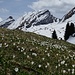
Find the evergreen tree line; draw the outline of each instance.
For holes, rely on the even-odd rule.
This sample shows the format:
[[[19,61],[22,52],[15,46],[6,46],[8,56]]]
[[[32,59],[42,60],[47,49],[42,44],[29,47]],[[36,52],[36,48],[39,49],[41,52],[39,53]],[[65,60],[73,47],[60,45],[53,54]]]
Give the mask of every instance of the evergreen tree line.
[[[71,36],[74,32],[75,34],[75,28],[73,23],[69,23],[71,24],[67,23],[64,36],[64,40],[68,40],[69,36]],[[52,34],[52,38],[55,39],[57,39],[57,35],[55,29]]]
[[[69,36],[71,36],[74,32],[75,34],[75,30],[74,25],[73,23],[68,24],[70,23],[67,23],[65,32],[64,39],[67,40],[68,40]]]

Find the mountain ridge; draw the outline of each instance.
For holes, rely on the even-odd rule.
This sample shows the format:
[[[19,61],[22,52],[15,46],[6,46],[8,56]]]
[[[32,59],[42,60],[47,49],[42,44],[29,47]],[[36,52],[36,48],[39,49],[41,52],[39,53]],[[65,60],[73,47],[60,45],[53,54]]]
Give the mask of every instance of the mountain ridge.
[[[51,11],[48,10],[42,10],[42,11],[31,13],[33,14],[26,14],[23,16],[21,16],[23,17],[16,20],[21,22],[18,24],[18,27],[16,27],[18,29],[24,27],[22,26],[26,26],[26,28],[28,28],[32,26],[42,25],[46,24],[53,23],[53,20],[55,22],[59,19],[55,17],[49,12]],[[16,25],[17,26],[16,22],[14,23],[7,28],[10,28],[15,27],[13,25]],[[13,29],[14,29],[15,28],[13,28]]]
[[[75,7],[71,9],[68,13],[63,16],[62,21],[63,22],[68,19],[72,17],[75,13]]]
[[[14,17],[10,16],[8,18],[0,22],[0,27],[6,28],[16,20],[12,18]]]
[[[8,26],[7,28],[10,29],[17,29],[27,32],[31,32],[42,35],[48,37],[52,38],[52,34],[55,29],[57,36],[57,37],[59,40],[61,40],[59,39],[66,40],[64,39],[66,28],[67,22],[68,24],[68,21],[70,26],[72,22],[75,26],[74,22],[75,24],[75,13],[74,15],[75,10],[74,12],[75,7],[71,10],[66,14],[64,16],[62,19],[57,18],[53,16],[49,10],[41,10],[37,12],[29,13],[27,13],[22,16],[18,19],[9,25]],[[69,37],[75,38],[75,37],[73,37],[71,36],[73,35],[69,36],[68,40],[70,41],[68,42],[75,44],[75,40],[74,42],[69,40],[71,38]],[[72,34],[74,34],[73,32]]]

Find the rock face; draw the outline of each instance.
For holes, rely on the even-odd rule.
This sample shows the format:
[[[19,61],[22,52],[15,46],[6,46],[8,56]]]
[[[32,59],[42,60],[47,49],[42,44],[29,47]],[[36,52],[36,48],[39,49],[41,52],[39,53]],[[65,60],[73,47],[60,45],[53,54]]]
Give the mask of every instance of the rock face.
[[[71,10],[65,15],[64,16],[62,19],[62,23],[63,22],[71,17],[75,14],[75,7]]]
[[[26,14],[20,18],[11,25],[10,24],[9,28],[14,27],[16,28],[13,29],[22,29],[23,27],[27,28],[31,28],[29,27],[33,26],[43,25],[47,24],[57,22],[59,19],[55,17],[51,14],[49,10],[43,10],[38,12],[34,12],[30,14],[27,14],[26,16]],[[15,27],[15,26],[16,26],[17,27]]]
[[[6,28],[15,21],[12,16],[9,16],[7,19],[0,22],[0,27]]]
[[[49,10],[44,10],[46,11],[41,11],[35,14],[33,14],[27,19],[26,20],[26,26],[27,24],[26,28],[28,28],[32,25],[36,25],[35,26],[39,25],[43,24],[42,25],[51,23],[56,22],[57,22],[57,18],[52,15]]]
[[[75,32],[75,28],[73,23],[67,23],[65,31],[64,38],[66,40],[68,40],[70,36],[72,36]]]

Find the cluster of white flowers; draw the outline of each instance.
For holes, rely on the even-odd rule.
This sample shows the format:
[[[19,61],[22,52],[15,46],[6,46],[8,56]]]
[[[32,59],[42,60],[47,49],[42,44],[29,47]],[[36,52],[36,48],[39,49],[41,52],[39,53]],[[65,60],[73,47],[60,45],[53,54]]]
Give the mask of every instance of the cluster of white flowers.
[[[55,44],[51,46],[54,48],[59,49],[61,49],[63,51],[65,49],[67,49],[67,47],[59,44]]]
[[[56,70],[58,67],[59,66],[56,66]]]
[[[66,70],[63,70],[63,73],[66,73]]]
[[[47,54],[48,58],[50,55],[48,52]]]
[[[42,65],[39,64],[38,66],[40,69]]]
[[[14,47],[16,44],[17,43],[13,43]]]
[[[19,69],[17,67],[14,69],[16,73],[17,72],[18,72]]]
[[[6,47],[8,47],[10,45],[5,42],[4,45]],[[2,47],[2,44],[0,44],[0,47]]]
[[[68,69],[68,72],[70,72],[70,69]]]
[[[42,60],[45,60],[45,58],[42,58]]]
[[[15,58],[15,55],[13,55],[13,58]]]
[[[73,75],[75,74],[75,64],[72,65],[72,69],[68,69],[67,70],[65,69],[68,66],[68,63],[65,61],[68,60],[69,58],[71,58],[70,60],[74,60],[75,59],[75,53],[71,54],[71,51],[68,51],[66,46],[60,45],[60,44],[53,44],[53,43],[48,43],[47,41],[43,41],[41,42],[41,41],[39,41],[34,38],[34,39],[32,37],[33,41],[30,41],[30,39],[27,38],[26,41],[32,43],[32,45],[39,44],[40,46],[46,46],[45,50],[44,50],[44,53],[47,57],[50,57],[51,56],[51,53],[50,52],[52,52],[52,49],[55,48],[58,50],[58,53],[55,54],[57,57],[61,55],[59,53],[62,51],[62,52],[66,50],[68,54],[68,56],[65,55],[63,56],[63,60],[61,56],[57,61],[58,64],[57,65],[55,65],[55,68],[57,69],[57,68],[61,68],[62,66],[65,67],[64,70],[61,70],[63,73],[71,72]],[[31,55],[28,55],[28,54],[26,50],[23,46],[22,47],[19,46],[19,44],[21,44],[20,38],[17,36],[18,42],[15,43],[15,42],[12,43],[13,46],[16,46],[19,51],[22,52],[28,59],[33,59],[30,57],[32,55],[33,56],[36,57],[40,55],[33,51],[34,50],[34,48],[29,49],[29,51],[31,52]],[[43,65],[40,63],[37,66],[40,68],[42,67],[48,68],[50,66],[50,63],[46,61],[46,63]],[[4,45],[5,47],[8,47],[9,46],[8,43],[5,42],[4,44],[0,43],[0,47],[2,47]],[[37,63],[35,61],[31,60],[30,63],[32,66]],[[40,60],[42,60],[42,62],[44,62],[44,60],[46,60],[46,58],[45,57],[41,57],[41,59]],[[15,72],[18,72],[19,70],[17,67],[14,69],[15,70]],[[16,56],[15,54],[12,55],[12,58],[15,58]],[[39,47],[38,46],[35,47],[35,49],[39,49]],[[10,39],[11,41],[12,42],[13,40],[12,39],[15,39],[14,37],[12,39]],[[25,44],[25,42],[22,42],[22,44]],[[3,35],[2,40],[4,38],[4,35]],[[61,48],[61,51],[60,51]],[[43,49],[42,50],[43,51]],[[50,51],[48,52],[48,51]],[[7,34],[8,35],[8,34]],[[18,44],[18,45],[17,44]],[[17,46],[16,45],[17,45]],[[64,75],[64,74],[63,74]]]
[[[43,40],[40,44],[40,46],[47,46],[48,44],[48,42],[44,41]]]
[[[75,64],[73,64],[72,66],[74,69],[75,65]]]
[[[29,58],[29,55],[27,55],[27,58]]]
[[[47,66],[46,64],[45,68],[49,67]]]
[[[61,60],[61,65],[65,64],[65,60],[63,60],[62,62]]]
[[[2,47],[2,43],[0,43],[0,47]]]
[[[21,52],[22,52],[26,49],[24,47],[21,47]]]
[[[24,55],[26,55],[26,52],[24,52]]]
[[[72,74],[74,74],[75,73],[75,69],[72,69]]]
[[[45,53],[47,53],[47,50],[45,50]]]
[[[37,54],[36,53],[32,53],[32,55],[37,56]]]
[[[59,67],[62,65],[58,64]]]
[[[33,65],[34,63],[32,60],[31,64]]]

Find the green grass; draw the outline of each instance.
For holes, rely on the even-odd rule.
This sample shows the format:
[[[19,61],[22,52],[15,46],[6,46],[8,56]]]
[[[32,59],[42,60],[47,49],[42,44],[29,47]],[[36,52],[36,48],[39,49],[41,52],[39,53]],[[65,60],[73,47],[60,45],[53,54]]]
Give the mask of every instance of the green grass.
[[[52,39],[42,36],[32,33],[24,32],[17,30],[11,30],[0,28],[0,75],[75,75],[75,45],[67,43],[68,42],[56,40]],[[15,70],[16,69],[18,70]]]

